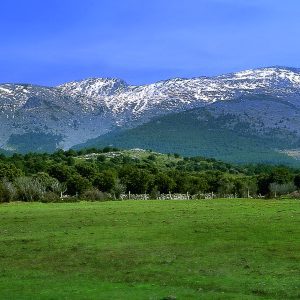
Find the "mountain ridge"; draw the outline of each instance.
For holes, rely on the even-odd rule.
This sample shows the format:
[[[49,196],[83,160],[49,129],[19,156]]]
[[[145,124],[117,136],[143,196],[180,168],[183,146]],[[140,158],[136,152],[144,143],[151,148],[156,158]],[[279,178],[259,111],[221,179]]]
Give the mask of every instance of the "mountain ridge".
[[[300,107],[300,70],[296,68],[275,66],[271,67],[253,69],[216,76],[205,76],[190,78],[173,78],[141,86],[131,85],[119,78],[92,78],[70,82],[53,87],[25,84],[0,84],[0,132],[0,143],[5,150],[18,151],[23,151],[25,144],[30,144],[37,135],[46,143],[37,149],[41,151],[47,151],[59,148],[67,149],[118,129],[129,129],[148,122],[153,118],[196,108],[207,107],[214,103],[220,103],[225,115],[229,102],[239,99],[248,98],[242,103],[253,110],[253,104],[249,99],[254,96],[264,100],[254,102],[258,109],[254,107],[260,115],[260,105],[265,113],[271,110],[276,120],[279,118],[280,110],[284,110],[284,117],[296,120],[284,123],[289,130],[296,131],[296,136],[300,135],[300,125],[297,119]],[[271,118],[266,117],[268,127],[282,126],[271,122]],[[241,106],[234,106],[234,110],[248,111]],[[271,108],[266,97],[274,100]],[[291,106],[294,110],[285,108],[282,103]],[[31,148],[26,146],[26,152]]]

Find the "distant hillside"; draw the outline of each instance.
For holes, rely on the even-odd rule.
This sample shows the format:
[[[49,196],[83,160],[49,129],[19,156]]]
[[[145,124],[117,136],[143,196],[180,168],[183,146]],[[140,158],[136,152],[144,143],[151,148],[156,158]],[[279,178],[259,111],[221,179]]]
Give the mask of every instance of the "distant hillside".
[[[135,128],[121,131],[116,131],[97,138],[75,147],[77,149],[88,147],[103,147],[109,145],[124,148],[131,148],[136,147],[153,150],[165,153],[177,153],[187,156],[195,156],[199,155],[207,157],[211,157],[230,162],[241,163],[262,163],[300,165],[300,162],[280,152],[282,150],[290,148],[296,148],[300,146],[300,142],[296,135],[287,130],[270,128],[266,126],[259,124],[259,119],[249,121],[245,116],[242,120],[240,115],[232,113],[227,114],[220,113],[219,103],[205,108],[196,109],[180,113],[173,114],[158,118]],[[232,101],[232,106],[240,105],[241,100],[234,103]]]

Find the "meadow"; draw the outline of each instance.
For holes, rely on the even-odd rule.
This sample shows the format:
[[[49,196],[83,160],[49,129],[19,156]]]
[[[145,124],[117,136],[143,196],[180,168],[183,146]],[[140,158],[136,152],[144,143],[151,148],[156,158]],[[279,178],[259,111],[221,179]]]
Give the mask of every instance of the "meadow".
[[[66,203],[9,203],[0,205],[0,299],[180,299],[300,299],[300,201],[293,200],[217,199],[219,200],[175,201],[122,201]]]

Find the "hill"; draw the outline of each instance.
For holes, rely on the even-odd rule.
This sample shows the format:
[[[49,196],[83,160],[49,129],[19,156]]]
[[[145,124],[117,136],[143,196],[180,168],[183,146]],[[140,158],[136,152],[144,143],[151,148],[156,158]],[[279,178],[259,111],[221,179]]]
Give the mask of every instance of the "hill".
[[[271,125],[266,125],[270,118],[273,123],[277,123],[275,114],[271,114],[268,119],[264,114],[261,118],[256,110],[250,110],[246,103],[255,102],[259,100],[252,100],[248,99],[246,100],[232,101],[226,104],[226,110],[223,110],[224,103],[216,103],[208,107],[195,109],[154,119],[147,123],[131,129],[115,131],[91,140],[86,143],[73,147],[76,149],[111,146],[129,149],[135,147],[150,149],[164,153],[178,153],[184,156],[201,156],[217,158],[224,161],[238,163],[260,163],[283,164],[299,166],[300,162],[284,153],[286,149],[294,149],[300,147],[299,137],[285,126],[283,122],[281,127],[275,127]],[[245,110],[239,110],[237,114],[232,110],[237,106],[243,106]],[[261,97],[260,100],[261,106],[263,101],[270,102],[270,99]],[[245,116],[243,111],[251,111]],[[288,121],[293,124],[293,119]],[[251,104],[255,107],[255,103]]]

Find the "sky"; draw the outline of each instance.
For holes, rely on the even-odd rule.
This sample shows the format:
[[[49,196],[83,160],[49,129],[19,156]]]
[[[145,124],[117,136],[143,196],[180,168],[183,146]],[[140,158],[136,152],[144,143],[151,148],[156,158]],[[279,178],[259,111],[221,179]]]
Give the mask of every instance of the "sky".
[[[2,0],[0,8],[0,83],[28,83],[52,86],[65,82],[92,77],[106,77],[121,78],[131,84],[139,85],[176,77],[188,78],[202,76],[211,76],[253,68],[278,65],[283,66],[300,67],[300,0],[294,0],[128,0]]]

